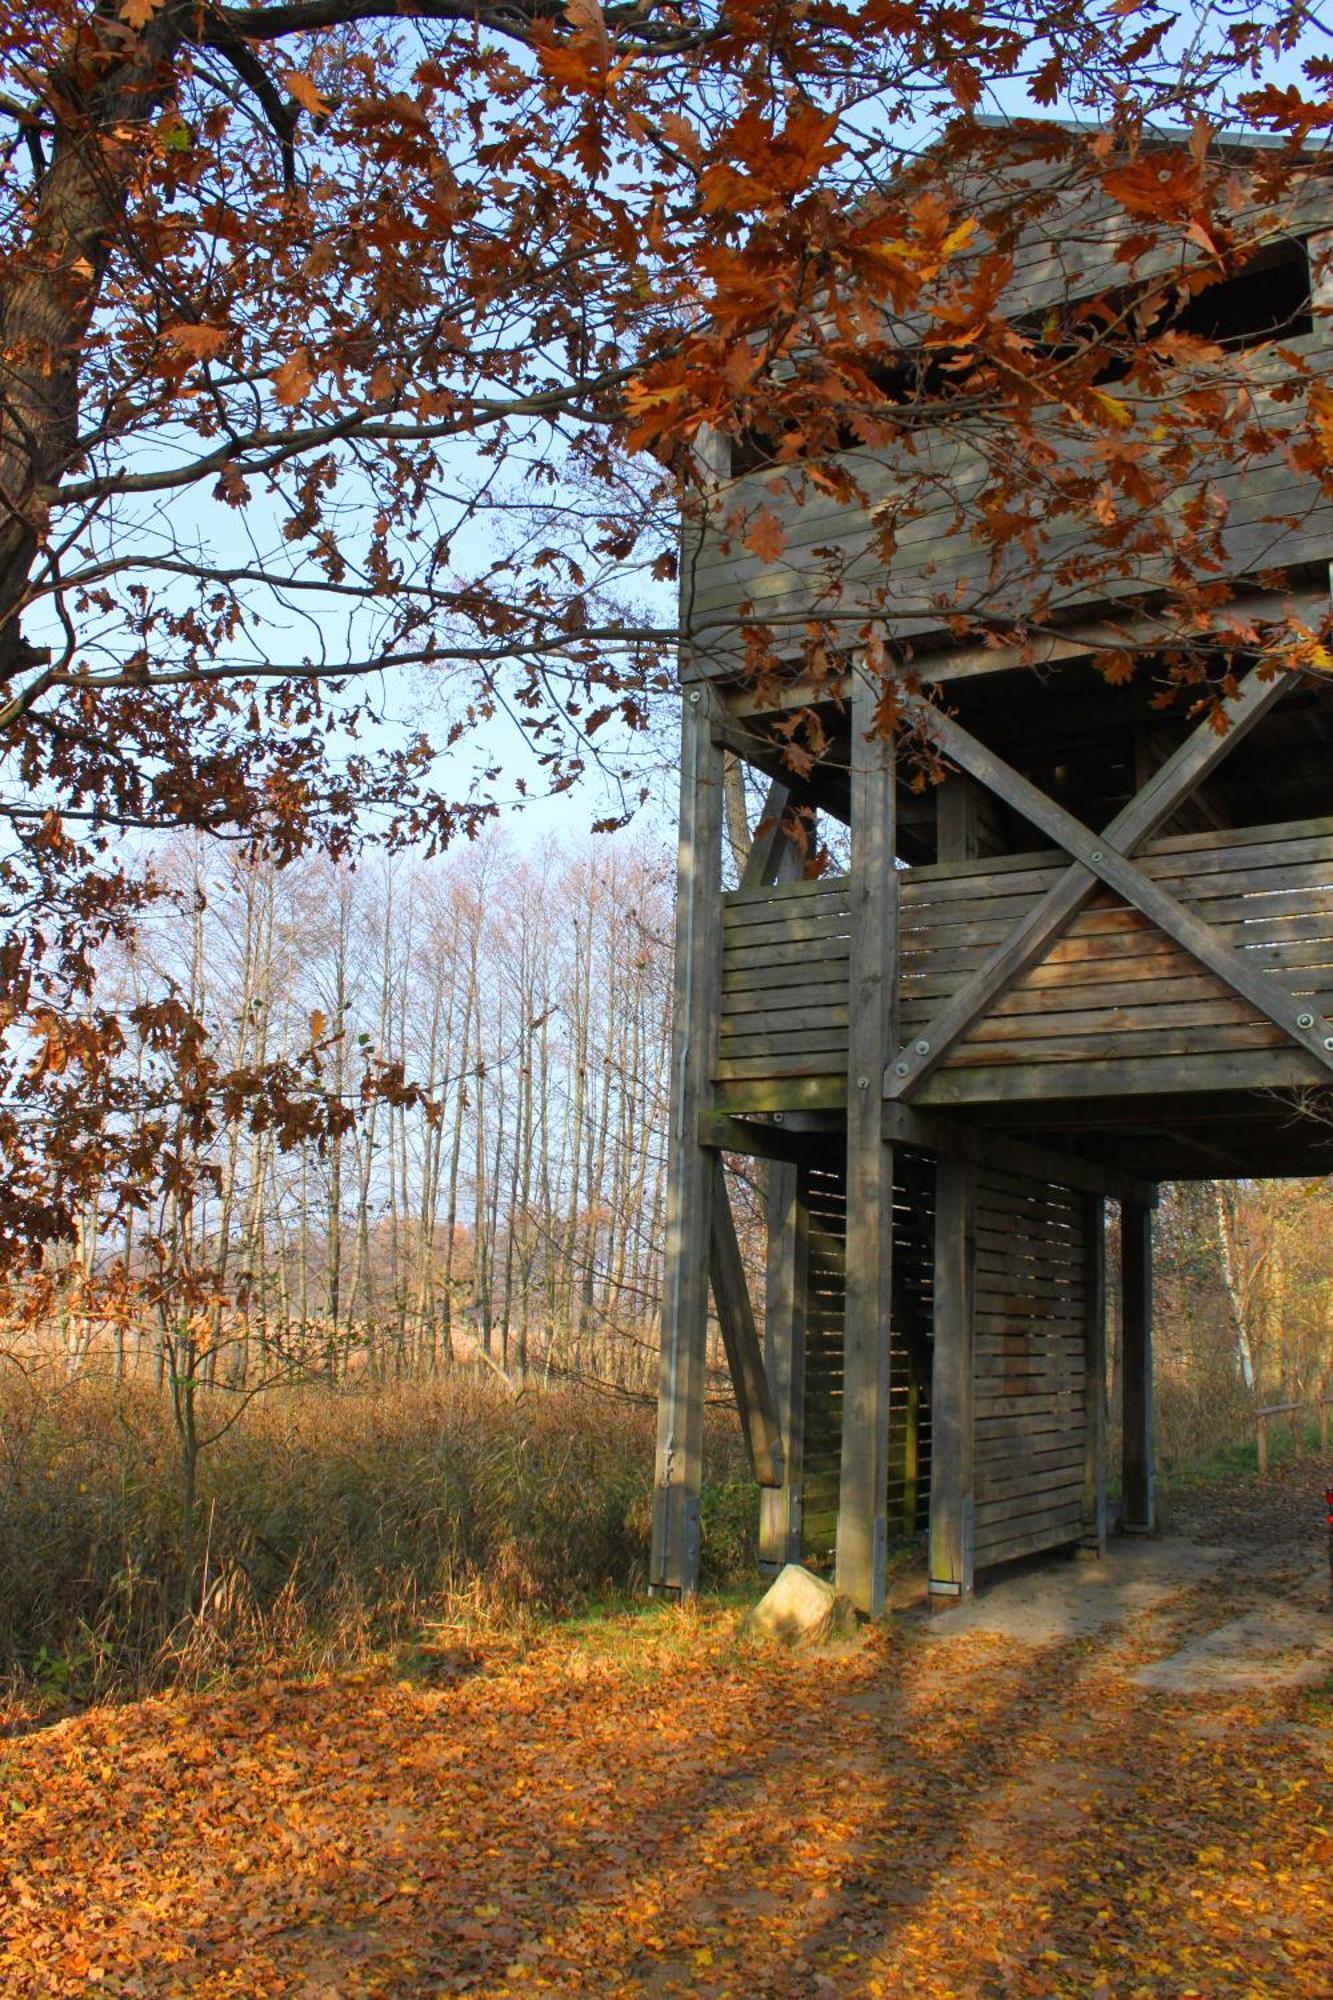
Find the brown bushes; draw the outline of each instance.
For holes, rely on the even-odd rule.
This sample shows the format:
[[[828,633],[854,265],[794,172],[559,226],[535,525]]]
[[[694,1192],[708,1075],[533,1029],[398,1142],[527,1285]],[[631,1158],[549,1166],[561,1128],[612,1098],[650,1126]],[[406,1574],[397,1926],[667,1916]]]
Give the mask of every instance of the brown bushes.
[[[269,1391],[237,1411],[219,1394],[204,1412],[202,1430],[235,1420],[200,1456],[193,1577],[184,1554],[181,1459],[168,1397],[143,1384],[60,1379],[43,1367],[0,1362],[0,1675],[82,1699],[144,1688],[258,1659],[348,1660],[441,1617],[565,1611],[597,1595],[630,1591],[643,1585],[650,1520],[652,1417],[644,1406],[567,1388],[513,1398],[502,1387],[458,1380],[369,1393],[310,1387]],[[705,1495],[705,1560],[715,1581],[753,1563],[754,1490],[745,1478],[734,1419],[720,1416],[710,1433],[710,1483]]]

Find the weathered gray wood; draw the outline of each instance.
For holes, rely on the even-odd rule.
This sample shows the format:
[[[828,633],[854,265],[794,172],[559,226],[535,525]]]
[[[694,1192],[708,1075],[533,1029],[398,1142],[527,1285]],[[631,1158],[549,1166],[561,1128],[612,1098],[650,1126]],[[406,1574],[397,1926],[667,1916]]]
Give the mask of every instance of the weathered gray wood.
[[[709,1149],[780,1162],[794,1162],[804,1157],[808,1149],[808,1136],[797,1127],[751,1117],[745,1118],[713,1110],[700,1112],[698,1123],[699,1144]]]
[[[937,1164],[933,1298],[934,1329],[931,1400],[931,1495],[928,1575],[928,1597],[941,1603],[971,1594],[974,1564],[974,1416],[973,1234],[976,1220],[976,1176],[970,1161],[943,1157]]]
[[[897,1098],[917,1089],[984,1014],[989,1004],[1037,961],[1096,889],[1098,874],[1089,857],[1121,848],[1127,854],[1157,831],[1190,792],[1273,706],[1285,690],[1280,678],[1264,683],[1255,670],[1247,679],[1228,713],[1231,727],[1224,738],[1207,722],[1200,724],[1107,828],[1101,844],[1068,815],[1059,814],[1062,830],[1087,849],[1047,892],[1038,906],[1000,945],[921,1036],[900,1050],[885,1075],[885,1095]],[[949,719],[932,710],[931,721],[950,756],[984,782],[983,769],[994,777],[1001,762]],[[1013,774],[1025,799],[1037,790]],[[1037,792],[1038,804],[1055,811],[1052,800]],[[1008,766],[1003,766],[1006,795],[1011,791]]]
[[[768,1113],[842,1108],[846,1098],[845,1078],[839,1073],[812,1077],[769,1078],[761,1081],[741,1080],[717,1084],[713,1094],[713,1104],[718,1110],[734,1113]]]
[[[782,825],[783,816],[790,803],[790,788],[775,778],[770,785],[742,872],[739,888],[743,893],[778,884],[785,872],[794,868],[795,858],[791,842]]]
[[[783,1481],[783,1446],[779,1423],[764,1365],[720,1155],[713,1152],[709,1201],[710,1249],[709,1269],[715,1305],[752,1473],[761,1487],[778,1488]]]
[[[1084,1236],[1085,1329],[1083,1361],[1083,1392],[1085,1453],[1081,1499],[1081,1550],[1099,1558],[1105,1554],[1107,1526],[1106,1493],[1106,1343],[1105,1224],[1103,1200],[1096,1195],[1085,1197]]]
[[[792,1162],[770,1168],[766,1200],[768,1231],[765,1331],[765,1365],[784,1446],[783,1480],[779,1488],[763,1490],[760,1503],[759,1558],[762,1565],[777,1567],[802,1560],[805,1409],[805,1305],[808,1270],[808,1211],[801,1170]]]
[[[1148,1098],[1180,1090],[1198,1092],[1297,1087],[1323,1082],[1326,1072],[1302,1051],[1277,1049],[1169,1057],[1105,1059],[1086,1063],[1019,1064],[950,1070],[932,1075],[920,1095],[923,1105],[944,1108],[984,1103],[1025,1103],[1092,1095],[1100,1099],[1131,1096]]]
[[[879,1080],[893,1037],[897,987],[898,887],[895,866],[895,766],[892,742],[874,731],[880,687],[865,667],[854,676],[851,725],[851,952],[849,972],[850,1027],[847,1084],[847,1213],[842,1445],[836,1560],[837,1585],[863,1611],[877,1618],[884,1605],[889,1405],[889,1341],[893,1215],[893,1155],[881,1132]]]
[[[753,1081],[834,1077],[841,1085],[846,1069],[846,1058],[841,1049],[827,1052],[814,1052],[806,1056],[790,1056],[774,1055],[720,1060],[715,1064],[713,1073],[720,1085]]]
[[[1029,1175],[1079,1192],[1100,1193],[1117,1200],[1135,1200],[1154,1207],[1157,1193],[1151,1184],[1041,1145],[982,1130],[911,1105],[886,1102],[882,1114],[886,1137],[897,1143],[919,1147],[943,1157],[967,1160],[977,1167]]]
[[[1135,905],[1152,922],[1317,1061],[1333,1076],[1333,1051],[1325,1050],[1323,1021],[1301,1024],[1310,1010],[1300,1007],[1288,989],[1238,953],[1212,925],[1138,868],[1108,832],[1098,836],[945,716],[935,725],[949,752],[979,775],[989,770],[996,789],[1028,819],[1050,832],[1077,862]],[[1259,896],[1257,914],[1264,913],[1268,899]],[[1233,911],[1223,904],[1227,914],[1246,915],[1245,905]],[[1153,780],[1135,802],[1143,799]],[[1247,687],[1256,685],[1252,675]]]
[[[1153,1394],[1152,1321],[1152,1212],[1128,1202],[1121,1207],[1121,1289],[1122,1313],[1121,1380],[1123,1528],[1132,1533],[1155,1532],[1155,1481],[1152,1414]]]
[[[709,1217],[713,1156],[698,1144],[698,1114],[707,1108],[717,1017],[716,997],[720,966],[720,884],[723,814],[722,755],[711,739],[711,690],[695,686],[683,704],[669,1139],[666,1198],[664,1280],[650,1587],[675,1597],[694,1593],[699,1579],[703,1419],[707,1337]]]

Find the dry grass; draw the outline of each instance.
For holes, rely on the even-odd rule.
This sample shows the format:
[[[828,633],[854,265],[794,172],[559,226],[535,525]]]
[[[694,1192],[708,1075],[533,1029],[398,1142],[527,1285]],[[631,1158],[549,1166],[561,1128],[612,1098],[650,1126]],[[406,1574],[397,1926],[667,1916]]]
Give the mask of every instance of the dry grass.
[[[148,1385],[60,1379],[54,1370],[0,1361],[0,1678],[50,1697],[85,1700],[189,1681],[269,1658],[317,1664],[354,1661],[438,1618],[477,1620],[566,1611],[643,1585],[650,1523],[652,1416],[646,1408],[567,1388],[512,1398],[503,1388],[461,1379],[384,1391],[338,1392],[316,1386],[268,1392],[237,1413],[222,1399],[200,1413],[205,1434],[228,1416],[237,1419],[200,1457],[194,1582],[184,1572],[180,1453],[167,1396]],[[711,1426],[704,1557],[713,1582],[752,1565],[753,1489],[745,1479],[734,1417]]]

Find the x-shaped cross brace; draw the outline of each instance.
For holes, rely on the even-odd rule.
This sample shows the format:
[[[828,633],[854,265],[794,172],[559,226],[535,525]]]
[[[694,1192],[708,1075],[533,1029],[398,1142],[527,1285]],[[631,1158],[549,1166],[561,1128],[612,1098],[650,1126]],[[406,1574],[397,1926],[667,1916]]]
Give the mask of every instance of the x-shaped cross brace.
[[[1290,683],[1283,674],[1264,681],[1256,669],[1249,674],[1229,712],[1230,729],[1220,735],[1209,720],[1195,730],[1100,835],[1092,832],[958,724],[938,711],[927,711],[928,728],[937,746],[954,762],[1047,833],[1072,857],[1072,865],[922,1032],[901,1048],[884,1073],[884,1095],[890,1099],[908,1098],[986,1014],[993,1002],[1047,952],[1101,882],[1136,908],[1333,1074],[1333,1040],[1316,1014],[1234,948],[1212,927],[1137,867],[1130,856],[1166,822],[1201,781],[1281,697]]]

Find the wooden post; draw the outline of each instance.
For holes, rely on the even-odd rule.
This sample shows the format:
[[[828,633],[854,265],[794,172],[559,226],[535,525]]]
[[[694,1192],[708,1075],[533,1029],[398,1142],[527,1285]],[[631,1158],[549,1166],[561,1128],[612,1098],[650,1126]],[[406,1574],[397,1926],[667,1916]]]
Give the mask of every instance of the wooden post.
[[[898,944],[898,887],[895,868],[895,776],[893,742],[873,732],[881,688],[877,676],[862,665],[853,675],[850,777],[851,819],[846,1265],[842,1434],[836,1569],[838,1587],[864,1612],[876,1618],[883,1610],[885,1581],[893,1185],[893,1156],[882,1135],[882,1074],[895,1040]]]
[[[685,1596],[697,1590],[700,1556],[700,1504],[709,1271],[711,1154],[699,1144],[699,1112],[706,1109],[717,1028],[721,922],[722,752],[713,742],[709,713],[715,697],[707,686],[694,686],[685,697],[682,728],[680,830],[678,856],[664,1282],[650,1587],[658,1594]]]
[[[760,1568],[771,1571],[801,1559],[804,1455],[806,1282],[808,1263],[808,1210],[802,1169],[788,1162],[770,1163],[767,1196],[768,1238],[765,1338],[765,1362],[783,1445],[783,1481],[780,1488],[761,1491],[759,1549]]]
[[[752,1473],[761,1487],[777,1489],[783,1484],[783,1450],[778,1420],[756,1330],[749,1292],[720,1154],[712,1152],[709,1204],[710,1240],[710,1273],[715,1306]]]
[[[976,1174],[972,1164],[960,1158],[940,1158],[937,1165],[933,1299],[934,1334],[931,1403],[932,1435],[928,1591],[931,1608],[942,1608],[972,1592],[974,1564],[974,1301]]]
[[[1146,1207],[1125,1202],[1121,1206],[1122,1389],[1122,1526],[1125,1532],[1147,1534],[1156,1532],[1152,1412],[1152,1212]]]
[[[1083,1201],[1085,1249],[1084,1258],[1085,1313],[1084,1326],[1084,1483],[1081,1513],[1080,1552],[1095,1557],[1105,1556],[1106,1544],[1106,1306],[1104,1202],[1100,1196],[1087,1195]]]

